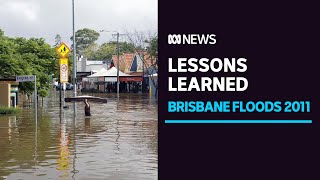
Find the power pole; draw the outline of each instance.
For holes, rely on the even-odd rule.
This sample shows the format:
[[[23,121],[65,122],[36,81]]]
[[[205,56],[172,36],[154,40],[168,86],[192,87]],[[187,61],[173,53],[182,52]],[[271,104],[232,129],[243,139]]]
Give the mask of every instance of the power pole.
[[[77,61],[76,54],[76,46],[75,29],[75,7],[74,0],[72,0],[72,13],[73,29],[73,78],[74,76],[73,81],[73,85],[74,91],[73,96],[75,97],[77,96],[77,92],[76,77],[76,71],[77,73],[76,64],[76,59]],[[74,102],[74,117],[76,117],[76,102]]]
[[[142,81],[142,93],[144,93],[145,88],[144,87],[145,83],[144,82],[144,78],[145,70],[144,65],[145,67],[144,60],[144,52],[141,53],[143,53],[142,56],[142,64],[143,68]]]
[[[120,34],[120,33],[116,31],[112,31],[100,30],[100,32],[116,32],[116,34],[112,34],[113,36],[116,35],[117,37],[117,62],[118,60],[117,67],[117,98],[119,101],[119,88],[120,90],[119,86],[120,84],[119,73],[119,66],[120,62],[119,55],[120,51],[119,42],[119,36],[125,35],[127,34]]]
[[[62,106],[62,89],[60,79],[59,81],[59,85],[58,83],[59,87],[59,94],[60,98],[59,96],[60,105],[60,109]]]
[[[117,65],[117,97],[119,100],[119,82],[120,84],[119,75],[119,66],[120,62],[119,57],[119,48],[120,50],[119,45],[119,34],[117,31],[117,62],[118,60]]]
[[[117,97],[119,100],[119,92],[120,86],[119,88],[120,84],[119,71],[119,66],[120,68],[119,63],[120,65],[119,52],[120,54],[119,50],[120,52],[119,43],[119,33],[117,33],[117,57],[118,61],[117,66]]]
[[[73,12],[72,10],[73,24],[73,74],[74,78],[73,81],[74,87],[73,85],[74,91],[74,97],[78,96],[77,95],[76,77],[76,71],[77,73],[76,64],[76,59],[77,61],[76,54],[76,47],[75,32],[75,11],[74,0],[72,0],[72,4]]]

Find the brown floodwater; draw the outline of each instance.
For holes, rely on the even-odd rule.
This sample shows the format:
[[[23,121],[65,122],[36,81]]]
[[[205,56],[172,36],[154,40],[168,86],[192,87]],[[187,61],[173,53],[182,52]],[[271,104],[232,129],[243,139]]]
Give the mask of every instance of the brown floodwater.
[[[94,94],[95,96],[108,97],[108,104],[102,104],[90,102],[92,115],[89,119],[84,116],[84,103],[77,103],[76,108],[76,117],[74,117],[74,108],[73,103],[65,103],[70,106],[68,109],[60,109],[59,104],[59,93],[52,89],[49,97],[44,100],[43,107],[41,107],[41,100],[39,100],[38,119],[36,124],[33,108],[23,108],[22,112],[16,115],[12,115],[6,116],[0,115],[0,179],[157,179],[158,167],[158,129],[157,100],[151,98],[146,94],[120,94],[119,102],[117,101],[116,94]],[[72,96],[72,91],[67,91],[66,96]],[[81,95],[93,95],[83,93]]]

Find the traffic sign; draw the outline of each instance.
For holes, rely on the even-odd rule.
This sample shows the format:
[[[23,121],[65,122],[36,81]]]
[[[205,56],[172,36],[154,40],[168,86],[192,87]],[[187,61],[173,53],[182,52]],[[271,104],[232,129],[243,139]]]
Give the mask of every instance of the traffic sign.
[[[66,58],[61,58],[59,63],[60,65],[60,81],[61,83],[65,83],[68,82],[68,59]]]
[[[26,75],[22,76],[16,76],[16,81],[19,82],[26,82],[35,81],[35,76],[33,75]]]
[[[63,58],[67,57],[67,56],[70,52],[71,51],[69,47],[64,43],[61,43],[56,49],[56,51],[61,58]]]

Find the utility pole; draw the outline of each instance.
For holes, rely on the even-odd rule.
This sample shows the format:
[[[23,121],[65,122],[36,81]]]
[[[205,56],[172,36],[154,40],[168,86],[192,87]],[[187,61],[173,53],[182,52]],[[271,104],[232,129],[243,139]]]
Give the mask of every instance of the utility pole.
[[[144,52],[142,52],[142,64],[143,68],[142,81],[142,93],[144,93],[144,88],[145,90],[144,86],[145,82],[144,84],[144,78],[145,70],[144,65],[145,67],[144,60]]]
[[[119,100],[119,82],[120,84],[119,75],[119,66],[120,62],[119,57],[119,48],[120,50],[119,45],[119,34],[117,31],[117,97]]]
[[[114,35],[117,36],[117,62],[118,60],[117,67],[117,98],[119,101],[119,88],[120,90],[119,86],[120,84],[119,73],[119,66],[120,62],[119,55],[120,51],[119,42],[119,37],[123,35],[127,35],[125,34],[120,34],[120,33],[116,31],[112,31],[100,30],[100,32],[114,32],[117,34],[112,34],[114,37]]]
[[[73,94],[75,98],[77,96],[77,92],[76,77],[76,71],[77,73],[76,64],[76,59],[77,61],[76,54],[76,46],[75,29],[75,9],[74,0],[72,0],[72,12],[73,28],[73,78],[74,76],[73,80],[73,84],[74,92]],[[76,117],[76,102],[74,102],[74,117]]]
[[[59,85],[58,83],[59,87],[59,94],[60,98],[59,96],[60,105],[60,109],[62,106],[62,88],[60,80],[59,79]],[[60,77],[58,78],[60,79]]]
[[[37,107],[38,109],[37,100],[37,84],[36,86],[37,82],[37,79],[35,74],[34,77],[34,99],[35,113],[36,127],[37,125]]]
[[[76,64],[76,59],[77,61],[76,54],[76,47],[75,32],[75,11],[74,0],[72,0],[72,4],[73,12],[72,10],[73,24],[73,74],[74,78],[73,81],[74,87],[73,85],[74,89],[74,97],[78,96],[77,95],[76,77],[76,71],[77,73]]]

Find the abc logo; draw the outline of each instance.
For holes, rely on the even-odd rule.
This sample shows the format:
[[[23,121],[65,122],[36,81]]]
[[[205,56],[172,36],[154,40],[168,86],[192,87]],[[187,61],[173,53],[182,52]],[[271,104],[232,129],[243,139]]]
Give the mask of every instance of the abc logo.
[[[216,39],[214,34],[169,34],[168,37],[168,44],[172,45],[177,44],[175,45],[182,44],[186,44],[195,45],[200,44],[198,45],[205,44],[216,44]]]
[[[181,44],[181,35],[177,34],[171,34],[173,35],[169,34],[168,37],[168,44]]]

